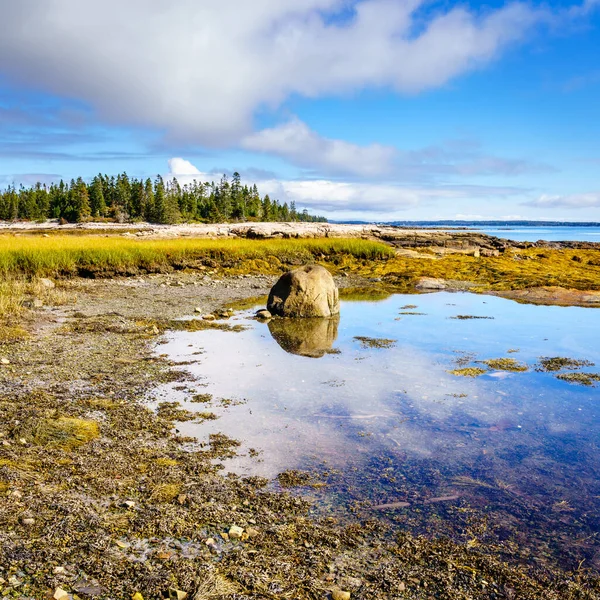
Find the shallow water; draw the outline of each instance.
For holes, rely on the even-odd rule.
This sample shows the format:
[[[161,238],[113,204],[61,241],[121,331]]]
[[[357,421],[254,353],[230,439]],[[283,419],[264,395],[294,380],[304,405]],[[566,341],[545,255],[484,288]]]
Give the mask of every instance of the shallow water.
[[[442,533],[464,541],[476,540],[523,548],[569,561],[585,557],[589,565],[600,566],[595,536],[598,530],[600,502],[600,388],[575,385],[534,369],[540,356],[561,356],[592,361],[599,366],[579,369],[586,372],[600,372],[600,310],[526,305],[498,298],[469,294],[440,293],[421,295],[396,295],[380,302],[343,302],[340,322],[275,320],[268,324],[251,320],[252,310],[241,313],[232,319],[249,327],[241,333],[210,331],[170,333],[159,351],[184,364],[198,381],[183,390],[173,383],[156,390],[156,400],[178,400],[190,411],[212,410],[221,417],[215,421],[179,424],[180,433],[205,441],[210,433],[221,431],[241,441],[240,456],[225,463],[227,471],[271,478],[288,469],[307,470],[326,487],[304,488],[327,511],[340,506],[383,516],[403,527],[420,532]],[[496,371],[476,361],[507,357],[528,365],[527,372]],[[227,407],[190,403],[195,392],[238,401]],[[460,377],[447,372],[464,366],[486,368],[486,374],[476,378]],[[356,337],[393,339],[374,347]],[[455,319],[460,315],[492,318]]]

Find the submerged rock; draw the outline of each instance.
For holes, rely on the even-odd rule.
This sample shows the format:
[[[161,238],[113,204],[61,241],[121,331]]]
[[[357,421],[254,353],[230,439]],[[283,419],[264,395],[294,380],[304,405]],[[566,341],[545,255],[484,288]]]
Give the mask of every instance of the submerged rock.
[[[308,265],[283,274],[272,288],[268,298],[267,309],[273,314],[285,317],[331,317],[339,314],[339,296],[337,288],[331,275],[324,267],[317,265]]]
[[[329,319],[317,318],[303,319],[295,318],[270,320],[268,324],[269,331],[279,346],[289,353],[314,358],[318,358],[332,352],[332,346],[337,338],[338,331],[339,317]]]

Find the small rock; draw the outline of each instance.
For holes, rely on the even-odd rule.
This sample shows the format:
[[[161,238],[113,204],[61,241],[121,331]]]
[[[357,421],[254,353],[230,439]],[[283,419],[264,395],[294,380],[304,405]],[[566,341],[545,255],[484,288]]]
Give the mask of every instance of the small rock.
[[[258,529],[251,527],[250,527],[246,529],[246,533],[248,537],[249,538],[253,538],[258,536],[259,534],[260,536],[260,532]]]
[[[188,598],[188,594],[186,592],[172,588],[170,588],[168,592],[169,594],[169,599],[172,600],[185,600]]]
[[[41,278],[39,281],[42,286],[46,288],[51,289],[55,288],[55,283],[51,280],[47,278]]]
[[[332,595],[332,599],[335,600],[350,600],[351,596],[350,592],[338,590],[333,590]]]
[[[196,307],[194,310],[194,312],[198,313],[202,313],[203,311],[201,307]]]
[[[69,599],[69,593],[62,589],[63,588],[58,587],[55,591],[53,596],[54,600],[65,600]]]
[[[425,277],[421,277],[417,283],[416,286],[417,289],[432,290],[440,290],[446,288],[446,283],[443,279],[439,278]]]
[[[143,595],[139,592],[136,592],[132,597],[132,599],[130,600],[144,600],[144,599]]]
[[[41,308],[44,306],[43,301],[38,298],[34,298],[32,302],[32,307],[35,308]]]
[[[64,574],[66,571],[65,567],[61,566],[58,566],[53,569],[53,574],[58,575]]]
[[[229,537],[232,539],[239,539],[241,538],[244,531],[243,528],[234,525],[230,528],[229,533]]]
[[[123,506],[129,509],[133,509],[135,507],[136,503],[133,501],[125,501],[124,503],[123,501]]]
[[[266,320],[273,318],[271,312],[265,309],[261,310],[257,311],[255,315],[257,319]]]
[[[10,363],[10,360],[6,358],[2,358],[1,360],[0,358],[0,364],[7,365],[11,364]]]
[[[206,539],[204,543],[208,546],[213,545],[217,544],[216,543],[215,539],[211,537],[211,538]]]
[[[25,526],[33,526],[35,523],[35,519],[31,517],[24,517],[21,519],[21,523]]]
[[[211,314],[207,314],[202,317],[203,320],[210,321],[214,321],[215,319],[215,315]]]
[[[223,532],[220,534],[223,540],[228,541],[229,541],[230,538],[228,533],[224,532]]]

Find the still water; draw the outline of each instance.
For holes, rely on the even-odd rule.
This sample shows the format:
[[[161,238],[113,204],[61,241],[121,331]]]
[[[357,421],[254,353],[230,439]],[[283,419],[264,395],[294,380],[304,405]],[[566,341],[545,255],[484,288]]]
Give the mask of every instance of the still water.
[[[258,475],[271,479],[290,469],[310,472],[312,477],[304,491],[325,511],[340,507],[378,516],[420,533],[444,534],[468,543],[488,542],[570,562],[584,558],[589,566],[600,567],[600,544],[596,541],[600,519],[600,387],[578,385],[555,377],[561,373],[600,373],[600,309],[532,306],[492,297],[463,293],[439,293],[420,295],[395,295],[380,301],[343,302],[340,320],[274,320],[267,324],[252,320],[253,310],[239,313],[229,321],[249,327],[243,332],[209,331],[170,333],[159,351],[184,364],[195,380],[186,390],[172,383],[156,390],[155,400],[177,400],[190,411],[214,411],[220,419],[202,423],[186,422],[177,426],[183,434],[205,441],[209,434],[220,431],[241,441],[239,456],[223,464],[226,470],[243,475]],[[570,370],[539,372],[539,357],[566,357],[596,363]],[[525,372],[494,369],[479,361],[512,357]],[[482,368],[485,374],[472,378],[449,373],[464,367]],[[194,394],[213,394],[213,403],[192,403]],[[234,400],[223,407],[219,399]]]
[[[600,227],[596,226],[568,226],[564,227],[558,226],[514,226],[492,227],[472,225],[472,228],[485,234],[515,241],[528,241],[533,242],[541,240],[548,241],[570,241],[593,242],[600,242]]]

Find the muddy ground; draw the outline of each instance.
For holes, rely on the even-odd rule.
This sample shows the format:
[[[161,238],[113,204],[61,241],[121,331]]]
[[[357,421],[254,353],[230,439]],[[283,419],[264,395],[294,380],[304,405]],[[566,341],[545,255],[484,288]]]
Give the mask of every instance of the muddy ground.
[[[550,564],[515,556],[512,562],[495,549],[454,544],[448,540],[416,538],[381,521],[349,515],[339,519],[311,517],[309,503],[294,494],[267,492],[265,479],[221,476],[218,461],[236,451],[236,442],[223,435],[212,435],[209,446],[189,453],[173,422],[190,417],[181,407],[163,406],[157,414],[144,403],[145,393],[159,383],[187,377],[154,352],[155,342],[181,316],[197,314],[197,327],[229,327],[229,320],[203,321],[199,318],[233,301],[266,294],[275,279],[269,276],[219,277],[217,273],[179,273],[110,280],[72,280],[59,283],[62,305],[31,309],[22,325],[24,332],[0,344],[0,480],[0,591],[7,598],[194,599],[313,599],[340,598],[367,599],[488,598],[600,598],[600,580],[583,567],[568,573]],[[372,283],[349,276],[338,280],[339,285],[363,287]]]

